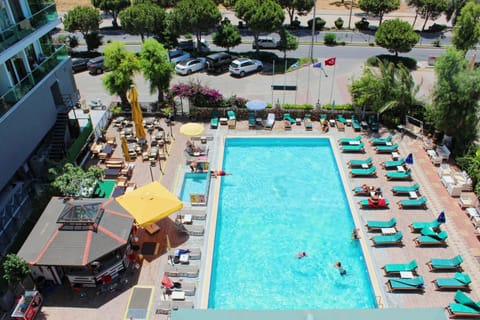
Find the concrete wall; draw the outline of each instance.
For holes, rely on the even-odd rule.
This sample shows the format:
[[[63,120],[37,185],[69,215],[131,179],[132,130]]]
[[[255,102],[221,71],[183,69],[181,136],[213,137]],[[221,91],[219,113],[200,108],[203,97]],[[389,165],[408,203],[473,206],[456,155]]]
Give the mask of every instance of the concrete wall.
[[[2,156],[0,174],[0,191],[5,186],[15,173],[25,162],[55,123],[57,114],[57,109],[50,89],[53,84],[58,81],[62,95],[73,94],[77,90],[71,70],[71,63],[69,59],[59,64],[55,69],[32,90],[13,108],[0,120],[0,153]]]

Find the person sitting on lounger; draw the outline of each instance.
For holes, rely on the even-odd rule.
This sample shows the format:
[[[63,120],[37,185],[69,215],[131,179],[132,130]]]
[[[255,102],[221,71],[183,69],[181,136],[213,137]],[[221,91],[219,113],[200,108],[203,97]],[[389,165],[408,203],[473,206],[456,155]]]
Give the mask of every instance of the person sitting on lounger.
[[[307,256],[306,252],[300,252],[297,254],[297,258],[300,259],[301,259]]]
[[[341,262],[336,262],[334,265],[335,268],[339,270],[340,275],[343,276],[347,274],[347,271],[342,267]]]
[[[231,175],[231,173],[228,173],[222,170],[217,170],[215,171],[211,171],[211,174],[216,177],[221,176]]]

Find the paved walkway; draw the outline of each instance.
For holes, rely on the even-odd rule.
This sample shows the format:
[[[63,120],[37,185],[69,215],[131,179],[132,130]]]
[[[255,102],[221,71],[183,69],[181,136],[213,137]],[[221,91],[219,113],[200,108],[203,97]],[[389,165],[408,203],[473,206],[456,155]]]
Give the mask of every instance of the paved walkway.
[[[349,178],[346,187],[350,189],[365,182],[381,186],[385,195],[391,202],[391,210],[354,210],[354,214],[363,225],[368,219],[387,219],[395,216],[398,221],[398,229],[404,233],[405,248],[372,248],[368,239],[371,235],[361,226],[361,236],[367,250],[367,255],[372,258],[374,273],[371,278],[382,291],[378,303],[383,307],[444,307],[453,300],[454,292],[435,292],[430,281],[439,277],[449,277],[452,273],[429,273],[424,263],[433,257],[448,258],[460,253],[465,258],[464,268],[473,279],[471,296],[480,297],[480,268],[477,258],[480,254],[480,245],[473,233],[473,227],[464,211],[459,208],[456,198],[451,198],[441,183],[435,166],[429,161],[428,156],[421,146],[420,141],[395,133],[394,142],[400,143],[400,152],[404,156],[410,152],[414,153],[415,163],[412,167],[414,180],[421,185],[421,193],[428,198],[428,210],[399,210],[395,203],[401,198],[392,196],[390,190],[392,185],[400,184],[386,181],[380,168],[380,162],[391,159],[389,155],[376,155],[368,145],[366,155],[340,154],[341,161],[344,165],[349,159],[358,159],[372,156],[379,171],[376,179]],[[85,319],[121,319],[125,311],[131,286],[135,284],[144,285],[155,285],[157,289],[154,297],[153,314],[157,304],[164,299],[160,286],[161,277],[167,262],[167,256],[165,252],[165,234],[169,234],[172,245],[184,248],[193,245],[202,247],[203,237],[195,237],[185,238],[174,231],[172,219],[164,219],[158,223],[161,231],[152,236],[145,233],[141,233],[141,240],[161,243],[160,255],[156,256],[147,256],[139,273],[129,271],[129,282],[122,291],[114,292],[100,298],[92,291],[87,300],[74,292],[67,290],[52,293],[52,298],[46,295],[46,305],[42,310],[44,319],[68,319],[73,317]],[[419,263],[419,274],[425,278],[426,291],[423,295],[413,294],[393,294],[385,292],[385,279],[380,268],[384,263],[406,262],[415,258]],[[157,165],[152,172],[153,180],[158,180],[172,191],[178,190],[183,172],[188,171],[183,151],[187,138],[177,132],[182,122],[177,121],[172,129],[175,140],[170,144],[168,161],[162,163],[162,168],[165,174],[161,173]],[[447,222],[443,228],[447,230],[449,235],[447,248],[415,248],[412,240],[416,235],[409,232],[408,224],[414,221],[432,221],[443,208],[447,215]],[[291,131],[284,131],[282,123],[278,120],[272,132],[263,130],[249,130],[246,121],[240,121],[234,131],[222,126],[217,130],[208,129],[204,134],[218,137],[211,142],[212,151],[210,160],[215,167],[218,155],[215,150],[216,144],[222,136],[246,135],[257,136],[273,135],[286,136],[322,136],[319,123],[314,121],[314,131],[306,132],[302,126],[293,126]],[[142,186],[151,181],[150,165],[137,158],[132,181]],[[348,126],[345,133],[333,129],[328,133],[335,141],[340,137],[357,135]],[[152,314],[151,319],[166,319],[165,315]],[[116,147],[113,157],[121,157],[121,148]],[[202,250],[202,261],[193,263],[203,266],[205,254]],[[372,137],[364,131],[364,142]],[[192,299],[198,307],[200,300],[198,296]],[[112,128],[106,134],[118,134]],[[381,135],[386,135],[390,132],[384,131]],[[211,213],[210,203],[207,213]],[[199,279],[196,285],[202,285]],[[361,198],[354,198],[355,203]]]

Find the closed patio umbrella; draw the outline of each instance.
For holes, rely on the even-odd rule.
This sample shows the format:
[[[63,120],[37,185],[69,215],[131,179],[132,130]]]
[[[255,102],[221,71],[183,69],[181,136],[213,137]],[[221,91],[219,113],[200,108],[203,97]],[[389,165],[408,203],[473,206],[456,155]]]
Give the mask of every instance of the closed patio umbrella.
[[[130,162],[131,159],[130,159],[128,147],[127,142],[125,137],[121,137],[121,145],[124,156],[126,162]]]
[[[128,97],[130,101],[132,112],[132,119],[135,125],[136,137],[141,139],[145,139],[146,137],[146,133],[143,126],[143,117],[141,109],[138,100],[138,94],[137,89],[133,85],[129,91]]]
[[[257,111],[262,110],[266,108],[267,104],[265,101],[257,100],[252,100],[246,103],[246,108],[249,110],[253,111]]]

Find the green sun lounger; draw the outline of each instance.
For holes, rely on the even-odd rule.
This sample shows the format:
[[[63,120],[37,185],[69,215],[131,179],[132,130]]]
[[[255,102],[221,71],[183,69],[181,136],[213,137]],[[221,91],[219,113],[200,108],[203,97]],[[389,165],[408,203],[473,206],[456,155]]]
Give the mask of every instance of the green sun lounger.
[[[469,296],[460,290],[457,290],[457,291],[454,298],[455,302],[456,302],[462,305],[470,307],[476,310],[480,311],[480,302],[476,302]]]
[[[386,145],[386,144],[391,142],[394,136],[390,135],[386,138],[374,138],[370,141],[372,145]]]
[[[368,231],[370,232],[377,231],[381,231],[381,229],[386,228],[394,228],[396,225],[397,221],[395,217],[394,217],[389,220],[384,221],[376,220],[368,220],[366,226]]]
[[[248,121],[249,128],[256,128],[256,122],[255,115],[252,111],[251,113],[250,111]]]
[[[382,167],[385,169],[397,169],[397,167],[402,166],[404,166],[406,162],[405,158],[401,158],[400,160],[390,161],[386,161],[382,163]]]
[[[351,177],[366,176],[376,176],[376,167],[374,166],[369,167],[371,168],[365,169],[351,169],[350,175]]]
[[[357,145],[343,145],[341,146],[342,150],[342,152],[365,152],[364,147],[364,143],[361,143]]]
[[[355,115],[352,115],[352,126],[355,132],[357,132],[361,131],[361,126],[359,121],[358,120]]]
[[[418,276],[414,278],[399,278],[389,279],[386,283],[389,292],[402,291],[423,291],[424,289],[424,282],[423,277],[419,276]]]
[[[479,318],[480,316],[480,310],[478,310],[470,306],[465,305],[457,303],[450,303],[446,309],[451,319],[452,318],[458,317],[467,318]]]
[[[397,204],[399,205],[399,209],[417,208],[421,208],[425,209],[428,207],[426,206],[427,198],[423,196],[422,197],[415,199],[406,199],[398,201]]]
[[[364,199],[360,201],[359,202],[360,207],[363,208],[388,208],[389,204],[389,201],[390,200],[381,198],[381,199],[378,200],[378,203],[374,203],[369,199]]]
[[[384,145],[376,146],[375,149],[376,153],[385,153],[396,152],[398,149],[398,145],[396,142],[395,144],[389,145]]]
[[[364,167],[369,167],[373,164],[371,156],[366,159],[362,159],[358,160],[354,159],[347,162],[347,165],[352,168],[357,167],[366,168]]]
[[[305,128],[307,131],[311,131],[313,128],[312,120],[311,119],[311,115],[309,114],[305,114],[304,119],[304,124]]]
[[[357,142],[361,141],[362,137],[362,135],[359,135],[353,138],[341,138],[338,140],[339,144],[347,145],[351,143],[352,142]]]
[[[386,172],[386,176],[387,180],[411,180],[411,170],[409,169],[404,172],[396,171],[390,171]]]
[[[283,116],[283,120],[287,120],[292,124],[296,123],[296,120],[295,119],[291,117],[289,113],[285,113]]]
[[[236,120],[236,115],[234,111],[232,110],[228,110],[227,113],[228,120]]]
[[[347,122],[345,118],[344,119],[343,115],[337,115],[337,116],[336,120],[344,124],[344,126]]]
[[[411,272],[416,275],[416,271],[418,267],[418,265],[415,259],[407,263],[386,264],[384,266],[382,269],[384,270],[386,276],[390,276],[396,274],[400,274],[400,272]]]
[[[424,246],[436,246],[441,245],[446,246],[446,239],[448,238],[448,234],[446,231],[442,231],[435,236],[427,235],[423,235],[416,238],[414,240],[417,247]]]
[[[430,270],[431,271],[455,270],[462,271],[461,263],[463,262],[463,259],[461,255],[458,255],[450,259],[433,258],[428,262],[426,264]]]
[[[417,232],[421,232],[424,228],[435,230],[439,230],[441,223],[438,222],[437,219],[435,219],[429,222],[411,222],[413,223],[409,225],[410,230],[414,233]]]
[[[392,187],[392,191],[394,195],[407,194],[408,194],[411,192],[418,192],[419,188],[419,184],[417,183],[412,184],[414,185],[406,186],[394,186]]]
[[[378,246],[399,245],[403,245],[402,238],[403,240],[403,236],[402,232],[398,231],[398,232],[392,235],[383,235],[373,236],[371,239],[373,247],[374,246]]]
[[[218,128],[219,119],[218,115],[218,111],[214,110],[212,113],[212,117],[210,122],[210,126],[213,130],[214,129]]]
[[[463,290],[470,291],[470,289],[469,285],[472,281],[469,275],[465,273],[456,272],[453,278],[438,278],[431,282],[434,284],[436,290]]]

